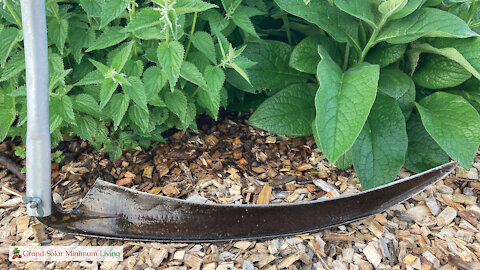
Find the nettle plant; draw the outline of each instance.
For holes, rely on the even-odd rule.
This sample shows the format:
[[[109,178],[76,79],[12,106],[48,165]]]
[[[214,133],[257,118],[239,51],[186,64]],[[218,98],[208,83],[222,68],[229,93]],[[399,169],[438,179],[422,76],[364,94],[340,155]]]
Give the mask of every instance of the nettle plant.
[[[284,84],[278,85],[278,92],[263,102],[248,121],[251,125],[279,134],[302,136],[314,135],[317,143],[328,160],[344,170],[353,164],[363,187],[367,189],[393,181],[402,166],[416,172],[421,172],[448,161],[450,156],[468,170],[480,144],[480,40],[477,33],[480,25],[479,1],[369,0],[310,0],[274,0],[281,9],[290,14],[290,18],[304,34],[304,38],[291,50],[277,50],[277,54],[290,64],[282,75]],[[299,78],[289,81],[294,76],[299,76],[313,73],[303,82]],[[256,70],[247,69],[249,75]],[[248,46],[246,52],[248,58],[249,50]]]
[[[49,50],[50,126],[53,147],[66,138],[76,136],[89,141],[99,150],[102,146],[114,160],[121,155],[123,148],[142,146],[147,147],[152,141],[163,141],[162,132],[172,128],[197,130],[195,119],[197,114],[206,113],[216,120],[220,106],[227,107],[228,100],[238,100],[239,94],[230,86],[225,83],[225,71],[233,70],[248,84],[248,78],[244,69],[256,64],[241,56],[246,41],[259,38],[250,18],[264,13],[265,6],[251,1],[226,0],[210,3],[197,0],[49,0],[46,3]],[[24,52],[22,46],[22,26],[19,0],[1,0],[0,9],[0,142],[6,137],[26,136],[26,97]],[[241,45],[236,48],[231,44],[228,38]]]

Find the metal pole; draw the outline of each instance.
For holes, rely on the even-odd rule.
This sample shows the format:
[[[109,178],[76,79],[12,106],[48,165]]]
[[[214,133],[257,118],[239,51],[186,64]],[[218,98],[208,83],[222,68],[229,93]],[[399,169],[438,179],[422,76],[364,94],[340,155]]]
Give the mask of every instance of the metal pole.
[[[27,175],[26,196],[23,201],[27,204],[27,214],[30,216],[49,216],[51,212],[51,148],[49,126],[49,103],[48,74],[48,51],[46,21],[45,6],[45,0],[21,0],[21,9],[23,26],[26,67],[27,103],[27,122],[26,163]]]

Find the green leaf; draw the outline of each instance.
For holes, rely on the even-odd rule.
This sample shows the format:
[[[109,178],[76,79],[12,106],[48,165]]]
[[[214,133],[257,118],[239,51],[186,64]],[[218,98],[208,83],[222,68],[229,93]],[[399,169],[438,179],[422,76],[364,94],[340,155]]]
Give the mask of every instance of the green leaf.
[[[159,25],[163,22],[160,20],[162,16],[161,11],[151,8],[145,8],[135,13],[135,18],[129,22],[127,26],[123,28],[120,32],[124,32],[124,33],[137,31],[142,30],[146,30],[147,28],[151,28],[155,26]]]
[[[457,86],[469,79],[472,75],[458,63],[443,56],[431,54],[427,54],[422,57],[422,60],[416,69],[413,78],[416,84],[423,87],[431,89],[440,89]]]
[[[127,79],[130,84],[131,85],[123,85],[122,88],[125,93],[141,108],[144,110],[148,110],[147,103],[147,97],[145,92],[146,92],[143,82],[137,77],[129,77]]]
[[[414,106],[415,95],[416,93],[415,89],[415,85],[411,78],[406,74],[396,68],[389,68],[387,69],[382,69],[380,73],[380,77],[378,87],[378,92],[381,92],[393,98],[397,102],[401,109],[406,119],[407,119],[411,112]]]
[[[339,157],[334,165],[341,170],[345,170],[349,168],[353,165],[353,162],[352,149],[349,149],[346,153]]]
[[[78,117],[76,121],[77,125],[74,129],[75,133],[83,140],[92,140],[92,137],[94,137],[96,133],[97,129],[97,122],[90,116],[81,116],[83,117]]]
[[[128,43],[115,54],[112,61],[111,67],[117,71],[118,72],[122,71],[126,63],[130,58],[134,42],[135,41],[131,41]]]
[[[181,77],[182,77],[186,80],[195,84],[203,88],[207,89],[207,85],[204,78],[202,74],[194,64],[190,63],[191,62],[184,61],[182,64],[180,72]]]
[[[110,100],[110,99],[117,88],[119,84],[120,83],[118,83],[111,79],[105,79],[101,86],[100,95],[100,109],[103,109],[107,104]]]
[[[18,75],[24,70],[25,70],[25,58],[24,53],[23,51],[19,51],[12,57],[7,61],[5,68],[1,74],[0,81],[1,82],[6,81]]]
[[[408,137],[406,131],[405,120],[399,107],[393,99],[383,94],[378,94],[366,123],[352,148],[353,162],[357,175],[364,189],[370,189],[393,181],[403,165],[405,160],[405,156],[408,146]]]
[[[165,71],[169,81],[171,91],[175,90],[175,86],[180,75],[180,71],[181,69],[184,56],[184,48],[182,44],[177,41],[172,41],[168,43],[166,42],[161,42],[157,50],[158,63],[163,69]]]
[[[370,50],[366,57],[366,61],[372,64],[378,64],[382,68],[396,62],[402,58],[405,53],[407,46],[406,44],[391,44],[383,42],[374,47]]]
[[[249,118],[248,123],[253,126],[277,134],[293,136],[308,136],[312,134],[312,123],[315,119],[315,94],[318,86],[311,84],[296,84],[288,87],[280,91],[265,101],[258,107],[253,115]]]
[[[323,35],[314,35],[303,39],[300,43],[296,45],[291,54],[289,62],[289,65],[299,71],[312,74],[316,74],[316,68],[321,59],[317,51],[319,45],[326,49],[331,57],[335,60],[337,64],[341,64],[342,58],[340,53],[338,44],[328,37]]]
[[[263,12],[257,13],[248,12],[252,9],[252,8],[244,6],[240,6],[237,11],[231,18],[232,20],[238,27],[246,32],[256,38],[260,38],[259,37],[251,20],[249,19],[253,16],[261,15],[262,13]]]
[[[141,107],[137,105],[132,105],[128,110],[128,115],[130,120],[142,130],[142,132],[148,132],[150,126],[149,119],[150,119],[148,110],[145,110],[141,108]]]
[[[8,132],[16,117],[15,102],[15,98],[7,95],[0,90],[0,142],[2,142],[6,137]]]
[[[11,27],[7,27],[2,30],[0,30],[0,35],[2,38],[2,42],[0,42],[0,66],[4,67],[6,60],[17,43],[18,42],[22,39],[22,32],[20,31],[16,28]]]
[[[129,107],[130,98],[126,95],[117,93],[113,95],[110,102],[106,109],[106,110],[113,120],[114,122],[114,127],[117,128],[120,124],[126,112]]]
[[[387,41],[391,43],[407,43],[415,40],[421,37],[456,37],[463,38],[477,36],[479,35],[471,30],[465,22],[456,16],[440,9],[428,8],[421,8],[408,16],[398,20],[393,21],[384,28],[380,33],[376,42]]]
[[[65,95],[60,96],[60,95],[56,96],[51,96],[49,104],[54,113],[58,115],[66,122],[71,123],[75,123],[75,115],[73,109],[73,104],[72,100],[69,96]]]
[[[448,162],[449,158],[448,156],[427,132],[422,124],[420,116],[417,114],[413,114],[407,122],[408,144],[408,148],[404,167],[410,170],[419,173]]]
[[[125,12],[128,5],[130,4],[131,0],[105,0],[104,4],[102,5],[101,18],[100,29],[104,27],[113,20],[117,18]]]
[[[156,66],[154,66],[147,69],[146,69],[143,75],[143,80],[145,87],[146,94],[147,98],[149,98],[158,94],[165,85],[167,81],[167,77],[164,71],[160,68]]]
[[[187,112],[184,119],[181,119],[182,125],[184,131],[190,127],[191,128],[195,130],[192,126],[194,123],[194,122],[196,115],[196,109],[195,104],[189,103],[187,106]]]
[[[69,24],[67,18],[62,18],[58,19],[54,17],[53,17],[48,20],[47,24],[48,32],[48,38],[50,42],[55,44],[62,55],[63,51],[68,34],[68,30]]]
[[[378,1],[366,0],[335,0],[335,5],[340,9],[345,12],[366,22],[370,25],[376,27],[376,25],[380,19],[380,15],[377,11]]]
[[[358,27],[359,25],[356,19],[343,12],[337,8],[331,5],[326,1],[311,1],[307,6],[303,0],[275,0],[275,3],[282,9],[289,13],[302,18],[317,25],[328,33],[338,42],[349,42],[357,51],[361,51],[362,49],[358,40]]]
[[[93,17],[100,17],[101,15],[102,5],[104,5],[105,1],[106,0],[80,0],[80,4],[83,9],[84,9],[86,13]]]
[[[98,103],[95,99],[95,98],[88,94],[78,94],[74,99],[73,108],[81,112],[86,113],[92,116],[97,116],[100,111],[98,104]]]
[[[246,70],[251,84],[234,71],[227,70],[227,80],[235,87],[246,92],[255,93],[263,89],[268,89],[274,93],[292,84],[306,82],[309,76],[291,68],[289,62],[292,49],[289,45],[278,41],[265,41],[265,42],[249,44],[241,55],[248,59],[258,63]]]
[[[218,112],[220,106],[221,98],[221,90],[223,86],[225,79],[225,74],[221,68],[208,65],[205,70],[204,75],[207,84],[207,88],[201,88],[199,91],[199,96],[198,101],[201,106],[205,108],[210,116],[216,120],[217,120]]]
[[[207,33],[202,31],[198,31],[193,34],[190,38],[191,41],[195,48],[197,49],[207,57],[212,63],[216,64],[217,62],[216,57],[216,53],[214,45],[213,38]]]
[[[123,28],[119,27],[114,27],[110,28],[106,28],[106,30],[95,40],[94,44],[87,49],[86,52],[90,52],[91,51],[104,49],[115,45],[118,44],[124,40],[128,37],[128,34],[119,31]]]
[[[466,100],[459,96],[443,92],[437,92],[421,100],[416,105],[420,113],[424,127],[432,137],[449,156],[458,161],[464,168],[469,169],[480,144],[480,117],[478,113]]]
[[[94,70],[87,74],[87,75],[74,85],[76,86],[89,85],[94,85],[101,84],[105,79],[104,75],[103,74],[100,70]]]
[[[93,59],[89,59],[89,60],[97,69],[99,71],[104,74],[108,73],[110,70],[110,68],[102,63],[99,62]]]
[[[164,98],[164,100],[169,110],[171,111],[176,115],[177,115],[179,119],[183,120],[186,118],[187,112],[187,100],[185,96],[181,91],[177,90],[176,90],[172,92],[166,92]]]
[[[405,6],[401,9],[397,11],[391,16],[390,15],[390,20],[400,19],[412,13],[416,10],[423,4],[424,0],[408,0]]]
[[[217,8],[218,6],[213,4],[207,3],[200,0],[177,0],[174,5],[174,8],[178,16],[179,15],[189,13],[200,12],[208,10],[213,8]],[[159,0],[154,0],[157,1]]]
[[[320,87],[317,92],[315,98],[316,116],[316,126],[323,152],[329,161],[335,163],[340,156],[350,149],[363,127],[375,99],[379,77],[379,66],[363,63],[355,66],[343,73],[340,67],[335,63],[324,49],[319,46],[319,53],[322,58],[318,66],[317,75],[320,82]]]

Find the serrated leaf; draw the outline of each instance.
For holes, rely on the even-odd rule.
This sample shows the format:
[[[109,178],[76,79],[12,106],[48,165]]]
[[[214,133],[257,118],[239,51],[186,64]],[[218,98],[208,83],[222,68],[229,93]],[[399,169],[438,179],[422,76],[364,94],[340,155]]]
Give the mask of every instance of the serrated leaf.
[[[161,19],[162,15],[160,11],[152,8],[144,8],[136,13],[134,18],[128,23],[129,24],[120,31],[125,33],[143,30],[159,25],[163,22],[159,19]]]
[[[11,96],[9,96],[4,93],[3,94],[0,90],[0,142],[2,142],[6,137],[8,132],[16,117],[15,102],[15,98]]]
[[[427,132],[422,124],[420,116],[417,114],[411,116],[407,123],[408,143],[408,148],[404,167],[410,170],[419,173],[448,162],[449,160],[448,156]]]
[[[443,56],[431,54],[422,55],[422,60],[417,67],[413,76],[415,83],[420,86],[431,89],[440,89],[457,86],[461,84],[470,78],[473,75],[465,69],[458,63]]]
[[[383,94],[378,94],[366,123],[352,148],[353,162],[357,175],[362,185],[363,189],[370,189],[393,181],[404,163],[408,144],[408,137],[406,131],[405,119],[399,107],[393,99]]]
[[[299,83],[303,83],[307,81],[309,76],[294,69],[289,66],[289,62],[292,49],[289,45],[278,41],[264,41],[266,42],[248,44],[242,55],[248,59],[257,63],[257,64],[247,69],[246,71],[251,84],[236,72],[231,70],[227,70],[227,81],[240,90],[251,93],[256,93],[261,90],[268,89],[273,93],[275,93],[291,84]]]
[[[409,76],[398,69],[394,68],[389,68],[387,69],[382,69],[380,73],[380,77],[378,85],[378,92],[381,92],[391,97],[396,100],[402,111],[407,120],[414,106],[415,94],[416,96],[415,84]]]
[[[319,53],[322,58],[317,69],[317,73],[320,83],[320,87],[317,92],[315,97],[316,117],[316,127],[323,151],[328,160],[333,163],[351,147],[360,133],[375,99],[379,77],[379,66],[363,63],[355,66],[343,73],[340,67],[335,63],[324,49],[319,46]]]
[[[135,41],[132,41],[128,43],[120,50],[114,55],[111,66],[114,69],[118,72],[122,71],[122,70],[126,63],[130,58],[134,42]]]
[[[102,6],[104,5],[105,1],[106,0],[80,0],[80,6],[84,9],[86,13],[93,17],[99,17],[101,16]]]
[[[53,17],[47,21],[48,34],[48,38],[51,42],[55,44],[62,55],[63,51],[68,34],[68,30],[69,24],[67,18],[63,18],[58,19],[54,17]]]
[[[113,27],[111,28],[106,28],[106,30],[95,40],[94,44],[87,49],[86,52],[103,49],[113,46],[120,43],[128,37],[128,34],[119,31],[123,28],[119,27]]]
[[[87,74],[87,75],[74,85],[76,86],[89,85],[95,85],[103,83],[103,82],[105,79],[105,78],[103,74],[100,70],[94,70]]]
[[[88,94],[80,94],[76,96],[75,95],[73,106],[74,109],[92,116],[97,116],[100,111],[99,108],[98,103],[95,99],[95,98]]]
[[[93,59],[89,59],[89,60],[97,69],[99,71],[104,74],[108,73],[110,69],[110,68],[102,63],[99,62]]]
[[[178,16],[179,15],[180,15],[188,13],[200,12],[208,10],[213,8],[217,8],[218,6],[213,4],[207,3],[200,0],[177,0],[174,5],[174,8]]]
[[[114,127],[117,128],[120,124],[126,112],[129,107],[130,98],[126,95],[117,93],[113,95],[106,109],[106,110],[109,114],[114,122]]]
[[[157,50],[158,63],[163,69],[166,73],[169,81],[171,91],[173,91],[180,75],[180,71],[182,64],[184,56],[184,50],[183,45],[176,41],[172,41],[168,43],[166,42],[161,42]]]
[[[145,71],[143,75],[143,82],[144,82],[147,99],[158,94],[165,85],[167,81],[167,77],[164,71],[160,68],[156,66],[152,66],[154,67],[150,67],[146,70]]]
[[[409,15],[401,19],[393,21],[384,28],[380,33],[376,42],[387,41],[391,43],[407,43],[415,40],[421,37],[454,37],[463,38],[477,36],[479,35],[471,30],[465,22],[456,16],[440,9],[428,8],[422,8]]]
[[[214,45],[213,38],[208,33],[201,31],[197,31],[190,37],[191,43],[192,41],[193,46],[206,56],[212,63],[216,64],[217,60],[216,59],[216,53]]]
[[[315,74],[317,66],[320,60],[320,57],[317,52],[317,49],[319,45],[326,49],[331,57],[335,60],[337,64],[341,64],[342,57],[338,48],[338,44],[328,37],[323,35],[314,35],[308,37],[304,39],[298,44],[294,48],[290,57],[289,65],[299,71],[308,73]]]
[[[449,156],[458,161],[464,168],[469,169],[480,144],[480,117],[477,111],[463,98],[449,93],[441,92],[437,92],[421,100],[416,105],[420,113],[424,127],[432,137]]]
[[[126,12],[126,8],[127,8],[131,1],[132,0],[105,0],[104,4],[102,5],[101,18],[100,29],[104,27],[113,20],[117,18],[125,12]]]
[[[143,132],[148,132],[148,130],[150,126],[149,119],[150,119],[148,110],[145,110],[141,108],[141,107],[137,105],[133,105],[128,109],[128,113],[127,113],[131,122],[132,122],[139,127],[142,131]]]
[[[20,31],[16,28],[10,27],[6,27],[8,28],[5,28],[0,31],[0,35],[2,38],[2,42],[0,42],[0,66],[4,67],[7,58],[10,54],[16,43],[21,40],[22,36],[22,32]]]
[[[74,123],[75,121],[75,115],[73,109],[73,104],[72,100],[69,96],[65,95],[61,95],[63,96],[52,96],[50,99],[50,106],[53,112],[61,117],[65,122],[70,123]]]
[[[83,140],[92,140],[92,138],[96,135],[97,127],[97,121],[96,121],[90,116],[80,116],[82,117],[78,117],[76,121],[77,125],[74,129],[75,133]]]
[[[407,46],[406,44],[391,44],[383,42],[374,47],[370,50],[366,57],[366,61],[372,64],[378,64],[382,68],[387,66],[401,59],[405,53]]]
[[[279,7],[287,12],[306,20],[317,25],[331,35],[337,42],[349,42],[351,46],[355,47],[358,51],[362,51],[358,38],[358,29],[359,25],[356,19],[341,11],[336,7],[332,6],[328,1],[312,1],[306,5],[303,0],[275,0],[275,2]]]
[[[258,107],[253,115],[249,118],[248,123],[253,126],[277,134],[293,136],[308,136],[312,134],[312,128],[311,124],[315,119],[315,94],[318,86],[311,84],[296,84],[288,87],[280,91],[265,101]]]
[[[8,60],[1,74],[0,81],[1,82],[6,81],[16,76],[24,70],[25,70],[25,58],[24,53],[23,51],[19,51],[12,57]]]
[[[179,119],[184,120],[186,116],[187,112],[187,100],[185,96],[181,91],[177,90],[176,90],[172,92],[166,92],[164,97],[165,105],[166,103],[168,109],[178,116]]]
[[[147,97],[145,92],[145,88],[143,82],[137,77],[129,77],[127,79],[130,84],[131,85],[123,85],[122,88],[125,93],[141,108],[144,110],[148,110],[147,103]]]
[[[240,7],[239,7],[237,11],[231,18],[234,23],[240,28],[249,34],[256,38],[259,38],[258,34],[257,34],[254,26],[250,18],[255,15],[260,15],[262,13],[258,14],[254,14],[254,15],[248,14],[247,9],[248,11],[249,7],[242,6]]]
[[[180,74],[184,79],[201,87],[207,89],[207,85],[204,78],[202,74],[195,65],[189,62],[185,61],[184,60],[181,67]]]
[[[209,66],[206,67],[204,74],[205,80],[206,78],[207,88],[199,89],[199,96],[198,101],[201,106],[205,108],[210,116],[216,120],[217,120],[218,112],[220,106],[221,100],[221,90],[223,86],[225,79],[225,74],[222,69],[218,67]]]
[[[181,119],[182,125],[184,131],[186,130],[194,124],[194,122],[196,115],[196,109],[195,104],[190,103],[188,104],[187,105],[187,111],[184,119]],[[194,129],[193,127],[192,129]]]
[[[117,88],[119,84],[111,79],[105,79],[101,86],[100,95],[100,109],[102,109],[107,105],[110,100],[110,99]]]

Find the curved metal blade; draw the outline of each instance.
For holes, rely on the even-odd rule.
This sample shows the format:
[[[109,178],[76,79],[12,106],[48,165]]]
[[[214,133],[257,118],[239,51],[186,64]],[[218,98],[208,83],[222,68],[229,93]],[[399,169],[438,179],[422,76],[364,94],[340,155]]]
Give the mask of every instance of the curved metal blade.
[[[216,241],[261,238],[304,233],[350,222],[381,212],[394,205],[404,201],[446,176],[456,167],[457,163],[452,162],[402,180],[358,194],[335,198],[302,203],[267,205],[223,205],[194,203],[137,191],[98,180],[87,194],[79,207],[70,212],[57,211],[48,218],[39,218],[42,222],[63,232],[101,237],[171,241]]]

